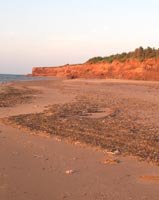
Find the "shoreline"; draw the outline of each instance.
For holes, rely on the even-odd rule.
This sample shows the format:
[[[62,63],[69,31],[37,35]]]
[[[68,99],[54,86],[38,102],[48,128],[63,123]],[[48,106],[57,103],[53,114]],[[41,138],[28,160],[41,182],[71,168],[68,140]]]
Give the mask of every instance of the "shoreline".
[[[33,81],[48,80],[54,80],[59,79],[61,78],[55,77],[51,77],[39,76],[35,76],[24,74],[0,74],[0,84],[19,82],[19,81],[23,82],[28,81]]]
[[[0,197],[17,200],[26,199],[40,200],[45,199],[44,194],[47,194],[47,199],[99,199],[106,198],[114,200],[119,199],[123,200],[130,199],[138,200],[143,198],[156,200],[159,198],[158,191],[159,181],[153,180],[159,176],[159,168],[149,163],[136,161],[136,158],[122,156],[117,153],[113,155],[109,152],[103,151],[93,151],[96,150],[80,144],[82,143],[71,144],[64,141],[58,135],[54,137],[42,137],[27,133],[32,132],[5,124],[0,120],[0,137],[2,138],[0,141],[2,149],[0,153],[0,158],[2,161],[2,165],[0,169],[0,173],[3,178],[0,184]],[[21,102],[11,107],[0,107],[0,117],[3,118],[20,115],[26,115],[42,113],[46,110],[52,109],[52,105],[56,105],[60,105],[59,110],[64,108],[60,106],[71,105],[71,110],[74,109],[73,105],[78,106],[81,101],[81,108],[86,109],[82,100],[76,103],[75,99],[80,96],[87,96],[92,100],[88,105],[94,100],[97,105],[103,104],[107,109],[104,114],[100,111],[98,116],[95,109],[90,114],[94,117],[91,119],[87,116],[82,119],[92,122],[92,119],[96,122],[96,118],[100,122],[101,117],[107,117],[106,115],[111,114],[111,109],[118,108],[121,114],[129,111],[129,115],[136,116],[137,112],[141,125],[144,123],[152,125],[157,128],[157,119],[159,95],[159,83],[153,82],[146,82],[114,80],[74,80],[58,80],[53,81],[43,81],[15,82],[11,84],[13,88],[23,89],[40,92],[31,94],[32,98],[27,102]],[[34,189],[36,184],[39,185],[38,189]],[[58,188],[59,183],[62,188]],[[73,114],[76,118],[80,117]],[[29,185],[30,181],[34,183]],[[57,112],[59,108],[56,106]],[[69,120],[66,116],[65,120]],[[17,175],[21,174],[21,178]],[[127,106],[122,105],[127,103]],[[132,183],[134,187],[131,188]]]

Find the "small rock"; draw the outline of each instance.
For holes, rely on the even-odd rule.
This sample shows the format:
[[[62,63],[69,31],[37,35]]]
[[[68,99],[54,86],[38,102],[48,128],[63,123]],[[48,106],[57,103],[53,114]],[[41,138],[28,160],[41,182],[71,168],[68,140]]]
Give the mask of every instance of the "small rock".
[[[73,170],[67,170],[66,169],[65,174],[72,174],[76,172]]]
[[[82,144],[78,141],[77,140],[74,144],[78,146],[80,146]]]
[[[60,142],[63,141],[59,138],[55,138],[56,141]]]
[[[121,154],[119,150],[116,150],[112,153],[115,155],[120,155]]]
[[[78,159],[77,157],[73,157],[72,161],[73,159],[74,161]]]
[[[120,160],[116,159],[111,159],[107,158],[103,160],[102,163],[105,164],[119,164],[120,162]]]

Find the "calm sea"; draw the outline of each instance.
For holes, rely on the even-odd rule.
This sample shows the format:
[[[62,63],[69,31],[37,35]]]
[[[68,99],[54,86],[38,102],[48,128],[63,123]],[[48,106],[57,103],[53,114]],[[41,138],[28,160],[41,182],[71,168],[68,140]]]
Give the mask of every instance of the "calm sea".
[[[39,80],[53,80],[54,78],[39,77],[28,77],[24,75],[20,75],[6,74],[0,74],[0,83],[6,82],[19,81],[24,81]]]

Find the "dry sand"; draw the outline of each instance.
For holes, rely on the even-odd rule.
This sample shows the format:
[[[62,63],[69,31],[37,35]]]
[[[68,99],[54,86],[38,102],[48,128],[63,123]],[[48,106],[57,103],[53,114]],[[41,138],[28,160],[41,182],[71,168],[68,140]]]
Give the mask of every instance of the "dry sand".
[[[67,143],[53,137],[43,137],[33,134],[29,131],[10,126],[0,121],[0,199],[5,200],[57,200],[64,199],[75,200],[73,199],[86,200],[131,200],[159,200],[159,193],[158,189],[159,185],[157,178],[159,175],[159,167],[146,162],[139,162],[136,158],[128,157],[124,157],[120,155],[111,155],[102,151],[98,151],[93,148],[77,145]],[[7,84],[9,86],[20,89],[28,88],[32,90],[39,90],[42,92],[34,94],[34,98],[28,101],[20,102],[12,107],[0,107],[0,117],[3,118],[16,115],[41,112],[49,105],[72,102],[77,95],[90,95],[95,94],[99,99],[103,95],[112,95],[118,98],[125,98],[139,102],[145,102],[147,106],[146,110],[144,109],[139,112],[142,123],[149,123],[157,128],[159,115],[159,83],[155,82],[131,81],[109,80],[58,80],[54,81],[46,81],[22,82]],[[5,87],[5,85],[0,85],[0,92]]]

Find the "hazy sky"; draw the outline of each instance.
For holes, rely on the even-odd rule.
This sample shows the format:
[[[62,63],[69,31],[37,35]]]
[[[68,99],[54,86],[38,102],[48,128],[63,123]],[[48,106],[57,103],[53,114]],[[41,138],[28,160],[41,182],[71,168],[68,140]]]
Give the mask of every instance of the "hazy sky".
[[[0,0],[0,73],[31,73],[31,68],[34,66],[55,66],[70,63],[80,63],[85,61],[94,56],[104,56],[115,53],[126,51],[133,50],[137,47],[141,46],[145,47],[149,46],[159,48],[159,0]]]

